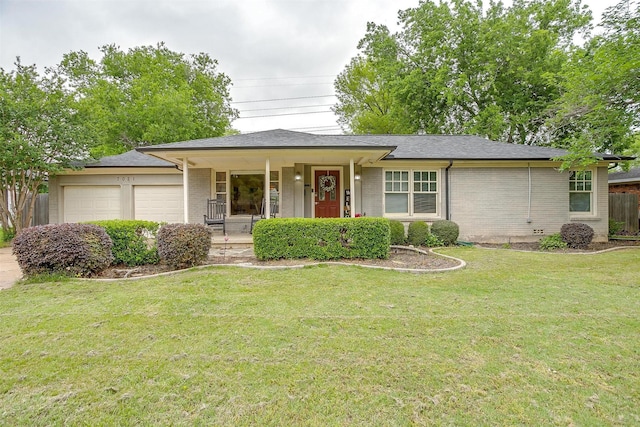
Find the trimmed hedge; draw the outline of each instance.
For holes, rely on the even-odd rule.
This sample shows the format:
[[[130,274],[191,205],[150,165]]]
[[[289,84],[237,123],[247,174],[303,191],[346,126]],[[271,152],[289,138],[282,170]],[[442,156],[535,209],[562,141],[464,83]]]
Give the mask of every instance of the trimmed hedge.
[[[389,220],[384,218],[360,217],[362,218],[276,218],[260,221],[255,225],[253,233],[254,251],[257,258],[261,260],[274,259],[293,259],[306,258],[322,260],[361,258],[366,259],[389,258],[390,230]]]
[[[201,264],[207,259],[211,244],[212,230],[202,224],[169,224],[161,227],[157,234],[157,247],[160,258],[166,264],[175,269],[179,269],[186,268]]]
[[[567,223],[562,226],[560,233],[562,239],[570,248],[577,249],[586,249],[593,239],[594,231],[591,227],[583,223]]]
[[[459,235],[459,226],[455,222],[447,220],[438,220],[432,223],[431,229],[431,233],[439,239],[443,244],[448,246],[455,245]]]
[[[424,246],[427,239],[429,235],[429,227],[427,223],[422,221],[416,221],[410,223],[408,227],[407,236],[407,242],[414,246]]]
[[[158,222],[138,220],[104,220],[89,222],[105,229],[113,243],[112,251],[114,258],[114,264],[123,264],[129,266],[160,263],[155,238],[160,225]]]
[[[405,230],[404,226],[400,221],[396,220],[389,220],[390,230],[390,241],[391,245],[404,245],[406,242]]]
[[[13,251],[24,274],[30,276],[40,274],[53,273],[85,277],[99,273],[111,265],[113,260],[111,240],[103,228],[90,224],[66,223],[68,224],[54,224],[25,228],[13,241]]]

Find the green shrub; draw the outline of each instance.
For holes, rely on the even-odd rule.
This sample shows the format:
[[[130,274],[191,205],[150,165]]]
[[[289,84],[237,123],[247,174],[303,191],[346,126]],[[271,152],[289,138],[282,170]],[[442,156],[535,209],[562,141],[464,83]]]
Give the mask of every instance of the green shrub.
[[[428,224],[422,221],[416,221],[410,223],[408,227],[407,237],[407,241],[410,245],[417,246],[424,246],[427,239],[429,235],[429,228]]]
[[[429,233],[424,243],[424,246],[429,247],[438,247],[445,246],[441,239],[431,233]]]
[[[389,220],[390,230],[390,245],[404,245],[406,242],[405,230],[404,226],[400,221],[396,220]]]
[[[113,243],[112,251],[114,258],[114,264],[121,264],[132,266],[147,264],[157,264],[159,260],[155,237],[160,226],[158,222],[138,220],[105,220],[90,222],[105,229]]]
[[[157,234],[157,247],[160,258],[166,264],[175,269],[186,268],[201,264],[207,259],[211,244],[211,239],[212,233],[211,229],[202,224],[169,224],[161,227]]]
[[[0,243],[10,242],[15,236],[15,230],[12,228],[8,229],[0,229]]]
[[[380,258],[384,259],[389,257],[390,235],[390,229],[389,220],[382,218],[363,217],[359,218],[277,218],[259,221],[253,230],[254,251],[257,258],[263,260],[288,258],[292,259],[305,258],[320,260],[360,258],[371,259]]]
[[[13,251],[24,274],[30,276],[41,274],[61,274],[85,277],[99,273],[111,265],[113,258],[111,251],[112,245],[111,240],[103,228],[90,224],[50,224],[52,225],[37,226],[24,229],[13,241]]]
[[[560,234],[561,233],[557,233],[552,235],[546,236],[539,240],[539,248],[542,250],[548,250],[563,249],[567,247],[567,244],[563,240]]]
[[[459,235],[459,226],[455,222],[447,220],[437,220],[432,224],[431,229],[431,233],[435,236],[440,239],[443,244],[448,246],[455,245]]]
[[[580,223],[569,223],[562,225],[560,233],[562,239],[570,248],[579,249],[586,249],[591,242],[594,235],[594,230],[586,224]]]
[[[610,218],[609,221],[609,228],[608,233],[609,237],[617,235],[622,231],[623,231],[625,224],[624,222],[615,221],[614,219]]]

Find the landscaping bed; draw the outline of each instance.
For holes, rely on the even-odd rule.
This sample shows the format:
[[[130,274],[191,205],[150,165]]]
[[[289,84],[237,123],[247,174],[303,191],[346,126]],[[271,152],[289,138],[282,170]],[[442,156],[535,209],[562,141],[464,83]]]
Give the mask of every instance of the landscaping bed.
[[[262,261],[253,256],[210,256],[205,265],[249,265],[259,267],[282,267],[303,265],[339,263],[387,268],[414,270],[441,270],[456,267],[461,264],[457,260],[422,251],[417,251],[412,248],[405,248],[393,247],[388,259],[348,259],[336,261],[321,261],[309,259],[286,259]],[[156,265],[146,265],[134,267],[114,266],[107,269],[97,277],[101,278],[113,278],[140,277],[172,271],[169,266],[162,264]]]

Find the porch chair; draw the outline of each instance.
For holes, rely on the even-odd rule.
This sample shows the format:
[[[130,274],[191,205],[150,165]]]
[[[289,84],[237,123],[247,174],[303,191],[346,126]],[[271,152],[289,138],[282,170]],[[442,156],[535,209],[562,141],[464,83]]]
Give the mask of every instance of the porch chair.
[[[221,227],[223,234],[227,233],[226,232],[226,204],[224,201],[217,199],[207,199],[207,212],[204,216],[204,223],[208,226],[217,227]]]
[[[261,204],[260,215],[252,214],[251,220],[250,233],[251,235],[254,225],[260,220],[266,218],[265,211],[265,200],[263,199]],[[270,205],[270,214],[271,218],[275,218],[279,210],[278,203],[272,201]]]

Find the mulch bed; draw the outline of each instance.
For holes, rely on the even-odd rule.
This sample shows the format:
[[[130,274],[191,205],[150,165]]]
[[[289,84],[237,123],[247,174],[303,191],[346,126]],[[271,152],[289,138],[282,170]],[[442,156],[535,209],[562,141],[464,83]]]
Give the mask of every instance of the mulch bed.
[[[434,254],[424,254],[410,249],[392,248],[389,258],[385,260],[379,259],[356,259],[339,261],[339,263],[387,268],[433,271],[455,267],[460,264],[456,260],[439,256]],[[261,261],[254,257],[224,257],[217,256],[208,258],[207,265],[249,265],[261,267],[281,267],[307,265],[322,263],[328,264],[333,261],[320,261],[305,259],[287,259],[268,261]],[[136,267],[114,266],[101,273],[97,278],[119,278],[142,277],[172,271],[167,265],[145,265]],[[640,241],[615,240],[615,241],[592,243],[586,250],[570,249],[561,249],[543,252],[548,253],[590,253],[618,247],[640,246]],[[541,252],[538,243],[513,243],[509,244],[487,244],[475,245],[479,247],[506,250],[517,250]]]
[[[339,263],[401,269],[437,270],[455,267],[460,264],[456,260],[432,254],[425,254],[408,249],[392,248],[388,259],[356,259],[335,261]],[[235,265],[249,265],[261,267],[281,267],[307,265],[322,263],[330,263],[333,261],[319,261],[307,259],[287,259],[267,261],[261,261],[254,257],[224,257],[216,256],[209,258],[205,265]],[[145,265],[136,267],[114,266],[102,272],[97,278],[119,278],[140,277],[172,271],[167,265],[161,264],[157,265]]]

